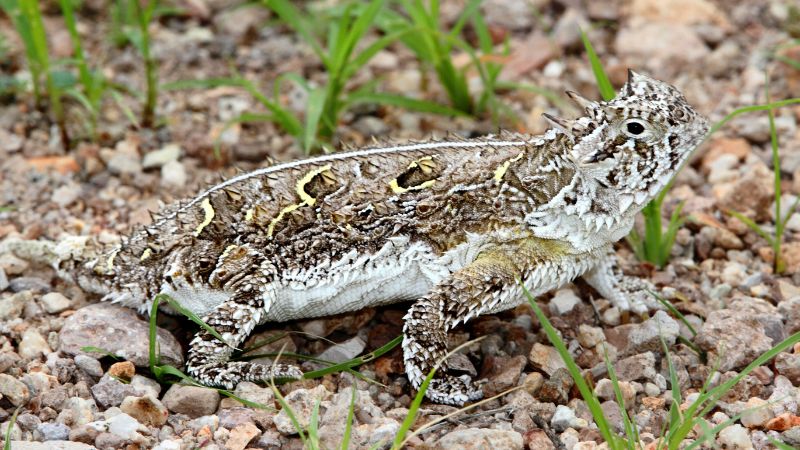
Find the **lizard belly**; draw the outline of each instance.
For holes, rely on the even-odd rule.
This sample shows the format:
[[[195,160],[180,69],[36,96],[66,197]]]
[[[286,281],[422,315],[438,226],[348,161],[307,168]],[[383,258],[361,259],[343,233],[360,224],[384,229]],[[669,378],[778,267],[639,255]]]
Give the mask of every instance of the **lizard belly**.
[[[354,251],[334,261],[323,261],[318,266],[286,272],[267,289],[266,312],[261,321],[283,321],[339,314],[368,307],[416,299],[426,294],[430,289],[450,272],[450,268],[443,265],[428,244],[420,242],[411,242],[407,236],[398,236],[388,240],[386,244],[376,252],[368,255],[359,255]]]

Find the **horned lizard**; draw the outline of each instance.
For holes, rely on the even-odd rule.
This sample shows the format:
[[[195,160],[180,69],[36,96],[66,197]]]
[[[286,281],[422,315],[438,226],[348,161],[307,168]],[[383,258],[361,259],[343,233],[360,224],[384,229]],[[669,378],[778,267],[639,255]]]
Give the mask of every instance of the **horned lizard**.
[[[430,369],[448,352],[447,332],[479,315],[506,310],[525,301],[518,280],[535,296],[582,277],[602,296],[621,309],[643,314],[649,307],[648,282],[620,274],[611,245],[629,233],[638,211],[661,190],[708,131],[707,123],[674,87],[630,71],[627,82],[612,102],[594,102],[568,91],[586,115],[571,121],[546,115],[553,127],[540,137],[506,133],[478,139],[423,142],[363,149],[275,165],[238,176],[211,187],[194,198],[165,208],[153,223],[134,232],[123,244],[86,263],[89,252],[57,251],[58,269],[69,272],[84,289],[105,294],[105,299],[147,312],[156,294],[167,293],[218,331],[225,343],[203,329],[192,339],[185,370],[204,384],[230,388],[242,381],[302,377],[300,369],[287,364],[262,365],[228,358],[258,324],[331,315],[394,302],[414,301],[405,317],[403,348],[406,373],[412,385],[418,389]],[[456,405],[482,398],[481,389],[466,375],[457,376],[441,369],[425,393],[432,401]]]

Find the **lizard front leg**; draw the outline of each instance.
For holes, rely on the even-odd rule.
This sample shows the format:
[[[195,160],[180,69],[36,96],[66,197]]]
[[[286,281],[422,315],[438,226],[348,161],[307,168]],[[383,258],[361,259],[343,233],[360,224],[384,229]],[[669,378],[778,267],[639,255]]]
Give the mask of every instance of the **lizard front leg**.
[[[610,245],[605,253],[590,270],[583,275],[584,280],[602,296],[608,300],[615,306],[624,311],[631,311],[640,315],[654,309],[658,309],[661,307],[649,292],[656,292],[656,288],[648,281],[635,277],[624,275],[618,265],[616,254]]]
[[[501,309],[504,302],[510,305],[517,300],[516,280],[521,276],[521,272],[506,253],[496,250],[481,253],[474,261],[438,284],[431,292],[414,303],[405,317],[403,347],[406,372],[412,385],[418,389],[429,372],[446,355],[448,348],[447,333],[460,322],[466,322],[472,318],[490,311]],[[426,396],[435,402],[460,406],[466,402],[481,399],[483,394],[466,374],[457,377],[447,373],[445,367],[440,367],[427,389]]]
[[[216,330],[226,342],[221,342],[205,329],[200,330],[190,344],[186,366],[187,372],[205,385],[220,386],[230,389],[242,381],[268,381],[274,378],[283,378],[300,379],[303,374],[296,366],[281,364],[265,365],[247,362],[229,362],[233,349],[241,344],[260,321],[262,315],[265,311],[264,306],[263,294],[245,282],[242,287],[231,299],[220,305],[202,319]]]

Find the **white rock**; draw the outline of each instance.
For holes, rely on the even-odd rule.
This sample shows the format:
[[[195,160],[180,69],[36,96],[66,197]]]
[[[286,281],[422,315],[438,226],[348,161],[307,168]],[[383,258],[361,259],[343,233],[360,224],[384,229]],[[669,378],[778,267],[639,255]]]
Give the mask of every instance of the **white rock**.
[[[337,363],[349,360],[359,355],[363,351],[366,346],[366,341],[357,336],[346,341],[334,345],[328,348],[319,354],[318,358],[324,360]]]
[[[554,296],[550,301],[548,306],[552,314],[561,315],[565,314],[573,310],[577,305],[581,303],[581,299],[570,289],[561,289],[556,292]]]
[[[576,417],[574,410],[564,405],[558,405],[554,414],[551,420],[551,425],[558,431],[563,431],[569,428],[574,428],[579,429],[588,426],[588,424],[586,420]]]
[[[768,402],[757,397],[751,397],[746,404],[746,410],[742,412],[741,419],[741,423],[748,428],[759,428],[764,426],[768,421],[774,417],[771,410],[768,405]]]
[[[72,305],[72,301],[59,292],[51,292],[42,296],[41,301],[42,305],[47,312],[53,314],[59,313],[71,307]]]
[[[34,328],[28,328],[23,334],[18,347],[18,351],[19,355],[26,359],[33,359],[38,357],[43,354],[48,354],[52,352],[45,338]]]
[[[445,450],[460,450],[470,448],[483,448],[499,450],[523,450],[524,446],[524,441],[522,435],[516,431],[506,430],[488,429],[468,428],[453,431],[442,437],[436,444],[435,448],[439,448]]]
[[[177,161],[181,153],[180,145],[171,143],[158,150],[150,152],[144,155],[142,165],[144,169],[161,167],[170,162]]]
[[[718,442],[728,449],[737,450],[753,449],[754,448],[750,438],[748,430],[740,425],[736,424],[725,428],[718,434]]]
[[[184,187],[187,181],[187,174],[184,165],[178,161],[170,161],[163,165],[161,169],[161,175],[163,184],[172,185],[178,187]]]
[[[590,326],[591,325],[581,324],[578,329],[577,338],[582,347],[587,348],[593,348],[605,340],[605,336],[602,329],[603,328]]]

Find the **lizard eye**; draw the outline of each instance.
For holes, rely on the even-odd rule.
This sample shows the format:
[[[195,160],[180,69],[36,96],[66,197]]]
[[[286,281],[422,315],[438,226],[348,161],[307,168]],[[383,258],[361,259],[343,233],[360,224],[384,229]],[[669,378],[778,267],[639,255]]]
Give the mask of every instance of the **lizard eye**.
[[[633,137],[641,135],[645,130],[645,126],[641,121],[637,120],[629,120],[625,125],[625,130],[628,135]]]

